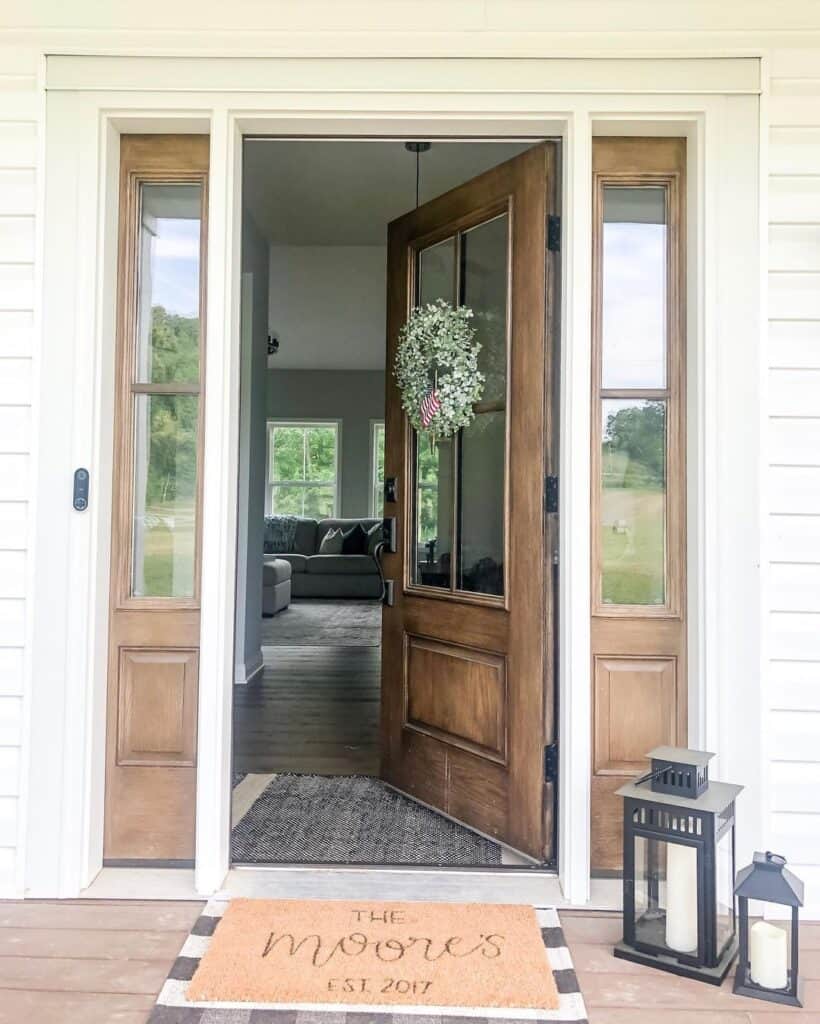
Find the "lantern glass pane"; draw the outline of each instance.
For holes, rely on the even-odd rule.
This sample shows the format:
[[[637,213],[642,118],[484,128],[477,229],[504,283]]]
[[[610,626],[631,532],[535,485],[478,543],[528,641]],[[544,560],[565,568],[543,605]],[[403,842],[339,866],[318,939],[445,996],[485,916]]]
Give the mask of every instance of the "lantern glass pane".
[[[635,941],[678,955],[698,957],[698,877],[697,848],[635,834],[634,841],[635,885]]]
[[[749,971],[752,982],[764,988],[777,991],[789,989],[791,966],[791,922],[787,920],[769,920],[759,919],[750,924],[748,944],[749,962]],[[773,914],[788,913],[788,908],[769,904],[769,911]]]
[[[716,883],[715,887],[716,903],[716,950],[719,957],[735,934],[734,899],[734,875],[732,830],[728,829],[718,842],[716,850]]]

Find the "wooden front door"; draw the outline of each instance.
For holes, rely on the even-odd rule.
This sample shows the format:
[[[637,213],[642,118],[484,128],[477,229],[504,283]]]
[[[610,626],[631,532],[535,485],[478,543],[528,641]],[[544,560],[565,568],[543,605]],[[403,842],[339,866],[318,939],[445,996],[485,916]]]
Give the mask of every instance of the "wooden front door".
[[[194,855],[195,780],[199,630],[200,528],[204,345],[204,281],[209,140],[204,136],[124,136],[121,145],[120,232],[110,608],[104,856],[107,861],[191,862]]]
[[[391,786],[540,862],[551,859],[553,782],[545,782],[545,746],[553,739],[553,663],[551,558],[545,502],[545,475],[553,472],[552,360],[548,319],[552,311],[552,259],[547,247],[547,223],[554,197],[555,147],[543,143],[391,223],[388,236],[388,364],[385,477],[396,482],[396,501],[385,502],[385,516],[397,517],[397,553],[385,557],[386,576],[394,580],[395,604],[384,611],[382,695],[382,776]],[[399,331],[413,306],[440,299],[472,308],[485,383],[474,421],[456,436],[431,445],[427,435],[416,435],[405,417],[393,373]]]

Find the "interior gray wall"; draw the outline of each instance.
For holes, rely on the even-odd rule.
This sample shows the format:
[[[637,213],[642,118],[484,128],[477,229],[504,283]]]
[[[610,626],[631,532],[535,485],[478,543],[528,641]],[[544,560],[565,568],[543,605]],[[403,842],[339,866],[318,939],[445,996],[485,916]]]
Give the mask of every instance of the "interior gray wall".
[[[236,632],[236,681],[243,682],[261,663],[262,588],[266,445],[267,332],[268,328],[269,246],[246,211],[243,220],[242,259],[243,288],[241,376],[240,391],[240,422]]]
[[[346,517],[368,516],[369,512],[370,474],[370,422],[384,417],[385,373],[380,370],[302,370],[272,369],[268,371],[267,414],[269,419],[336,419],[342,421],[341,486],[341,516]]]

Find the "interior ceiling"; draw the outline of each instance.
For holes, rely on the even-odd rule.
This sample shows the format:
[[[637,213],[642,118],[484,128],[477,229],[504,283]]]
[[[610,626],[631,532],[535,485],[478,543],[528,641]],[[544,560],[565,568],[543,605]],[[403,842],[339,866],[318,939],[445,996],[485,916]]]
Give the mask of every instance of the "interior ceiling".
[[[314,141],[248,140],[244,153],[244,199],[261,231],[276,245],[386,245],[387,224],[415,206],[416,156],[406,150],[403,141]],[[532,146],[533,142],[434,142],[430,150],[420,155],[420,201],[424,203]]]

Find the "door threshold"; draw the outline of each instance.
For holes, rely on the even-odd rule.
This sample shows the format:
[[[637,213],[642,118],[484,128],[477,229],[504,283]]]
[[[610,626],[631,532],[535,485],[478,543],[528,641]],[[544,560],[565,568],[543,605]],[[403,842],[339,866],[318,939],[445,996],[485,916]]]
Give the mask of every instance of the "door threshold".
[[[363,865],[237,865],[230,869],[224,885],[224,895],[276,899],[287,898],[389,900],[413,900],[528,904],[538,907],[552,907],[564,902],[557,875],[551,871],[534,869],[438,868],[408,866],[374,867]]]
[[[529,869],[438,868],[292,865],[236,865],[230,869],[216,898],[240,896],[255,898],[343,898],[508,903],[528,903],[537,907],[573,908],[594,911],[621,910],[621,880],[596,878],[591,880],[589,903],[572,905],[564,898],[556,873],[547,870]],[[136,900],[205,900],[205,896],[196,890],[193,871],[183,869],[103,868],[88,887],[79,893],[79,899]]]

